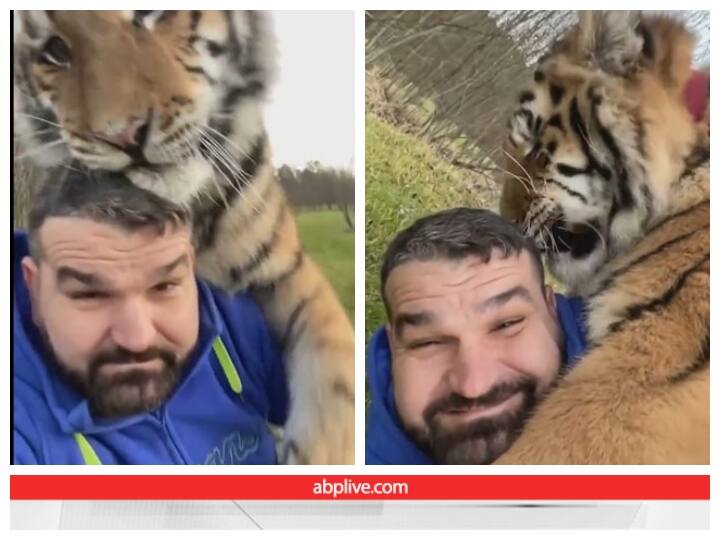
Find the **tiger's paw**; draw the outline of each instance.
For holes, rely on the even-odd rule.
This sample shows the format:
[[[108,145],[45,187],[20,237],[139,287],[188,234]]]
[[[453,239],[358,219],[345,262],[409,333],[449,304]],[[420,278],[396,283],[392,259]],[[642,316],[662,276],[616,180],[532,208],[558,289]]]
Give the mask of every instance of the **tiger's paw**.
[[[279,448],[280,461],[285,464],[298,465],[354,464],[355,431],[354,420],[354,394],[342,397],[335,395],[327,399],[326,403],[312,411],[291,410]]]

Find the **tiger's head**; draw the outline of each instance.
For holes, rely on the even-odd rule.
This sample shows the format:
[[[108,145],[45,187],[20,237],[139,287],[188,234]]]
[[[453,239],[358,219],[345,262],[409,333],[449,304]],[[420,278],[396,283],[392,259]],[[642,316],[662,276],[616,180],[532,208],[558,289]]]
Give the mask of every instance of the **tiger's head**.
[[[671,189],[693,158],[703,131],[686,106],[683,94],[693,75],[691,64],[694,38],[682,23],[667,17],[644,17],[636,12],[589,12],[581,14],[579,24],[555,43],[534,69],[534,85],[519,95],[519,103],[510,120],[510,132],[504,147],[508,159],[500,206],[501,214],[518,223],[546,253],[549,269],[574,292],[582,292],[583,286],[610,257],[624,249],[666,212],[671,200]]]
[[[181,165],[192,170],[192,165],[203,161],[203,155],[232,147],[234,152],[249,153],[251,144],[264,133],[260,105],[273,78],[276,60],[275,41],[267,15],[261,12],[243,11],[19,11],[14,35],[15,135],[23,149],[21,153],[47,168],[77,159],[89,168],[122,171],[144,187],[176,200],[198,191],[208,175],[194,174],[183,176],[184,186],[165,185],[173,182],[173,175],[161,173]]]

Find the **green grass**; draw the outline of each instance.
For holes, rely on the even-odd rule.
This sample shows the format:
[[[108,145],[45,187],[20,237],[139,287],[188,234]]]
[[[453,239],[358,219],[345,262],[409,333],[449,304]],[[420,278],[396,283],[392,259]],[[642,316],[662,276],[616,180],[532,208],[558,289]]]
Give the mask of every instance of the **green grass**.
[[[349,228],[340,211],[334,210],[324,210],[320,211],[301,211],[296,214],[301,238],[305,250],[321,268],[332,284],[336,291],[351,320],[354,320],[354,272],[354,234]]]
[[[365,309],[367,341],[376,328],[384,322],[385,316],[379,289],[379,273],[382,257],[389,242],[400,230],[408,226],[420,217],[445,209],[460,206],[479,206],[478,195],[470,189],[471,179],[462,172],[441,159],[434,150],[418,138],[402,133],[387,123],[372,115],[366,115],[366,179],[365,186],[366,214]]]

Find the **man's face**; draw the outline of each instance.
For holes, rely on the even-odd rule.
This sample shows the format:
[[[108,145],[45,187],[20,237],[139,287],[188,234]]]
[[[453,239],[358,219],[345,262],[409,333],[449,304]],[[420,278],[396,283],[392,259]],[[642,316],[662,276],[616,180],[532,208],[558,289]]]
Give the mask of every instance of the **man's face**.
[[[460,260],[412,261],[396,267],[389,275],[385,288],[391,314],[388,330],[393,357],[392,366],[396,407],[401,421],[408,433],[441,464],[490,464],[510,446],[539,395],[548,389],[558,374],[561,360],[561,332],[556,316],[553,292],[542,284],[527,252],[505,258],[496,250],[487,264],[474,255]]]
[[[42,253],[41,262],[26,256],[22,262],[24,278],[31,293],[34,320],[45,338],[48,356],[88,399],[93,413],[102,417],[125,416],[157,408],[169,396],[198,337],[199,313],[189,228],[168,226],[162,235],[150,228],[133,232],[87,219],[63,217],[48,219],[39,230],[38,239]]]

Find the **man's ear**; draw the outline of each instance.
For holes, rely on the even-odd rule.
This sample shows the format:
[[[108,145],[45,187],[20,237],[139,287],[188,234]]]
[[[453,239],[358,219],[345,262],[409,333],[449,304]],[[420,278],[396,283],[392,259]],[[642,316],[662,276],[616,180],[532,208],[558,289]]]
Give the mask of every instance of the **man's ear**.
[[[385,325],[385,329],[388,341],[389,347],[392,352],[395,348],[396,342],[395,344],[395,339],[393,327],[389,321]]]
[[[554,315],[556,311],[556,301],[555,294],[553,288],[549,285],[545,285],[544,290],[545,288],[545,299],[548,306],[551,310]]]
[[[30,256],[26,256],[21,259],[21,264],[23,279],[30,293],[31,297],[35,298],[38,285],[39,269],[34,260]]]

